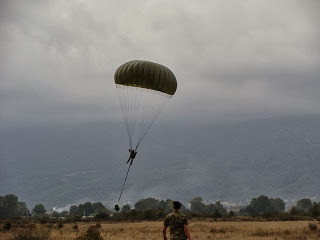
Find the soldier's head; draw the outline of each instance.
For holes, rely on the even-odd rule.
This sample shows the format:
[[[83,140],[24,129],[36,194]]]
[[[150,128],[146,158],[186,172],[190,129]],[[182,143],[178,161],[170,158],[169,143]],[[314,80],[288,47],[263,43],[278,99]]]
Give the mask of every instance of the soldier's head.
[[[182,204],[178,201],[173,201],[173,209],[176,210],[180,210]]]

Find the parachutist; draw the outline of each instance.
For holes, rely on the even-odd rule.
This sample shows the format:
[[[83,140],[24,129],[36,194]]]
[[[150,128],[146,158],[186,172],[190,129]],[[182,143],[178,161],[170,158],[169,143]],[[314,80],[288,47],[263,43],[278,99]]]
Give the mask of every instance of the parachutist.
[[[120,202],[122,194],[129,172],[130,168],[137,153],[136,151],[141,142],[153,124],[168,101],[175,93],[177,89],[177,83],[176,78],[172,71],[167,67],[160,64],[148,61],[138,60],[134,60],[125,63],[118,67],[114,76],[114,80],[117,88],[120,101],[121,109],[123,113],[127,132],[130,144],[130,155],[127,164],[129,164],[127,172],[123,183],[118,202]]]
[[[117,211],[121,210],[120,209],[119,205],[115,205],[115,210]]]
[[[127,161],[127,165],[130,161],[130,165],[132,165],[134,159],[137,153],[137,151],[133,150],[131,148],[129,149],[130,155],[128,160]]]

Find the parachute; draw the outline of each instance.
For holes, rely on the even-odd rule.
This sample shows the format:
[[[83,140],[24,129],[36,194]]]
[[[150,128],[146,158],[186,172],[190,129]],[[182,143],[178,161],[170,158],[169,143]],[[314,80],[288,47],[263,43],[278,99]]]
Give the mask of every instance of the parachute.
[[[170,69],[162,65],[148,61],[136,60],[122,64],[116,71],[114,77],[115,82],[118,92],[121,107],[123,114],[130,145],[130,156],[127,163],[131,162],[129,165],[118,201],[120,201],[130,168],[137,152],[136,151],[139,145],[171,97],[175,94],[177,87],[177,82],[174,75]],[[119,211],[119,205],[115,205],[115,210]]]
[[[177,87],[177,82],[174,75],[170,69],[162,65],[148,61],[135,60],[122,64],[116,71],[114,76],[115,82],[118,92],[121,107],[123,114],[130,145],[130,149],[137,149],[139,145],[171,97],[175,94]]]

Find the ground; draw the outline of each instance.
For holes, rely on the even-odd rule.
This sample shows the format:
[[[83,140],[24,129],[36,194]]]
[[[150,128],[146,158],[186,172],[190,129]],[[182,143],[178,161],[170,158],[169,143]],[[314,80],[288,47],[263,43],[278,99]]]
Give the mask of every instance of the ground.
[[[192,239],[207,240],[214,239],[225,240],[225,239],[232,240],[313,240],[320,239],[320,222],[299,221],[281,222],[217,222],[210,220],[192,221],[189,222],[189,227]],[[82,223],[72,223],[60,225],[56,224],[47,224],[50,230],[49,240],[65,240],[74,239],[79,236],[83,236],[90,226],[94,226],[97,230],[101,232],[102,239],[107,240],[157,240],[162,239],[162,222],[158,221],[157,222],[117,223],[110,223],[100,222],[98,225],[96,222]],[[17,239],[17,233],[23,229],[12,227],[9,231],[0,231],[0,239],[4,240]],[[38,229],[38,233],[43,229],[48,229],[43,225],[37,224],[35,228]]]

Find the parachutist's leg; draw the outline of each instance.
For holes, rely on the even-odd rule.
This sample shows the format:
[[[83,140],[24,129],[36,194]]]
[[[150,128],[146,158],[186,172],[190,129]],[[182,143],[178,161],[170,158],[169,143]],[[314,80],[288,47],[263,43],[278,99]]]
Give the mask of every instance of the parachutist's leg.
[[[132,157],[130,164],[131,166],[133,163],[133,159]]]
[[[127,161],[127,165],[131,159],[130,157]]]

